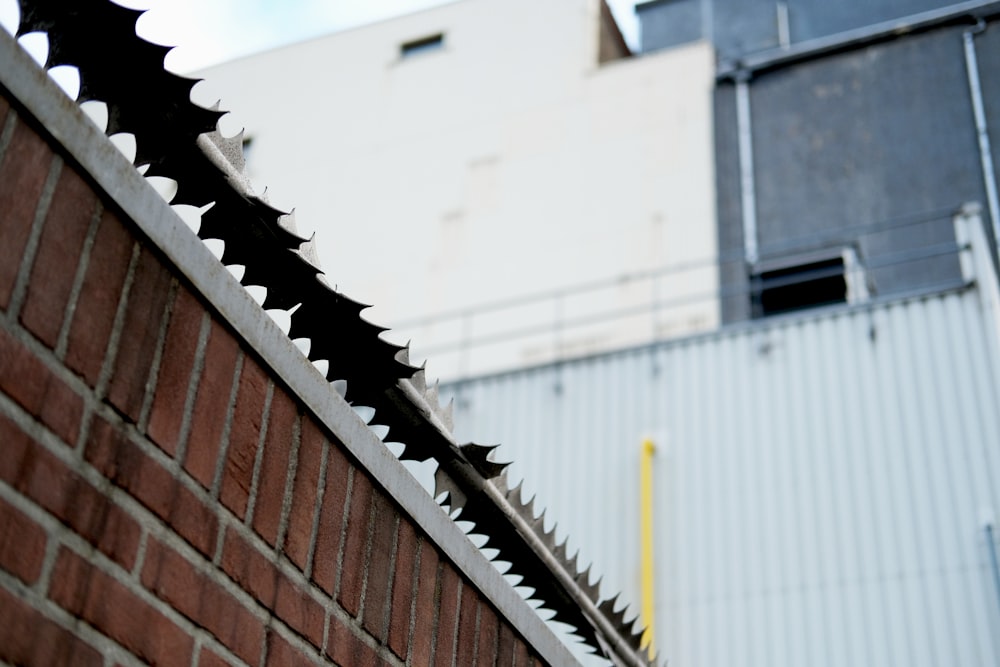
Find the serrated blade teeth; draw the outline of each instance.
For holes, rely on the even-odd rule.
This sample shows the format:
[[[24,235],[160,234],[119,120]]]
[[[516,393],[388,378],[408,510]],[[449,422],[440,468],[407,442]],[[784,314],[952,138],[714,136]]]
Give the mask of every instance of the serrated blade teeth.
[[[472,443],[468,443],[460,446],[460,450],[466,458],[481,475],[486,479],[492,479],[500,475],[509,464],[496,462],[489,460],[489,455],[498,446],[484,446]]]
[[[591,600],[596,602],[599,598],[600,592],[600,585],[603,579],[599,578],[594,584],[589,584],[591,569],[589,566],[588,568],[577,577],[576,576],[576,581],[581,588]]]
[[[288,231],[297,236],[298,232],[296,213],[294,207],[292,210],[285,214],[278,217],[277,221],[280,226],[287,231]]]
[[[508,478],[506,469],[492,481],[493,484],[500,494],[507,498],[509,493]]]
[[[315,242],[315,236],[302,243],[298,250],[299,255],[308,262],[311,266],[317,270],[317,274],[316,278],[324,282],[325,278],[322,272],[321,264]]]
[[[568,559],[567,557],[568,553],[567,548],[568,538],[556,545],[552,551],[554,555],[558,557],[562,562],[567,563]],[[570,574],[576,574],[575,569],[570,571]]]
[[[509,488],[506,492],[505,495],[510,502],[519,508],[523,507],[521,500],[521,492],[523,484],[523,478],[513,488]],[[505,486],[507,483],[505,480]]]
[[[423,394],[426,390],[426,372],[424,368],[419,368],[409,380],[411,384],[418,393]]]
[[[439,466],[435,473],[435,497],[439,497],[443,494],[446,494],[445,502],[450,506],[452,511],[463,508],[467,501],[466,495],[455,481]]]
[[[439,410],[439,416],[449,432],[454,432],[454,400],[452,397],[444,407]]]
[[[410,361],[410,342],[408,341],[404,346],[399,349],[395,356],[396,360],[404,364],[409,365]]]
[[[438,398],[439,400],[439,382],[436,380],[434,384],[426,388],[424,392],[424,396],[428,403],[437,412],[439,405]]]
[[[615,605],[616,605],[621,594],[615,594],[613,597],[600,603],[598,606],[600,611],[606,616],[610,618],[613,618],[615,614]]]

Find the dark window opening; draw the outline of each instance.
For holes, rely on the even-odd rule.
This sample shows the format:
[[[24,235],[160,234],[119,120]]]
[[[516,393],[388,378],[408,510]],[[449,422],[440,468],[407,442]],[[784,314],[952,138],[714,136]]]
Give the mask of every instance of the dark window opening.
[[[771,315],[838,303],[846,303],[848,291],[843,257],[829,259],[772,270],[757,273],[751,276],[752,294],[752,307],[754,317],[765,317]]]
[[[437,50],[443,48],[443,42],[444,36],[442,32],[437,34],[425,37],[402,44],[400,48],[400,55],[404,58],[420,54]]]

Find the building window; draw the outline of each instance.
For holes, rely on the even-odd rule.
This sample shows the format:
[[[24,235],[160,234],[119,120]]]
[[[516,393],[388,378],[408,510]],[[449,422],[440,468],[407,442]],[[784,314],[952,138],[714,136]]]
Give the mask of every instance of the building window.
[[[403,43],[400,47],[400,57],[407,58],[417,55],[439,50],[443,47],[444,41],[444,33],[440,33]]]
[[[869,295],[866,278],[854,248],[845,248],[836,253],[817,253],[810,255],[760,262],[751,275],[751,296],[753,317],[762,317],[822,306],[843,303],[856,303],[867,299]]]

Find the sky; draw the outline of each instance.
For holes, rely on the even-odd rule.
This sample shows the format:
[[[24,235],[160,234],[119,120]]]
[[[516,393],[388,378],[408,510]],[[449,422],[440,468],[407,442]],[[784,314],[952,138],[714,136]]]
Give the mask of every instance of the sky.
[[[149,11],[140,18],[136,29],[140,35],[157,43],[178,46],[167,55],[166,66],[174,72],[185,73],[252,53],[443,4],[450,0],[114,0],[119,4]],[[633,10],[634,0],[608,0],[627,41],[635,47],[637,40],[637,28]],[[9,25],[11,12],[16,12],[16,0],[0,0],[0,22]]]

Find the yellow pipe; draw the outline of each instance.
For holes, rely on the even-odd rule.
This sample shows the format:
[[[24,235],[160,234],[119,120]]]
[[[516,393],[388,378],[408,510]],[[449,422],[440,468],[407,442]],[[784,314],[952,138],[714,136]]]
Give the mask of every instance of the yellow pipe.
[[[653,459],[656,449],[652,440],[647,438],[643,440],[640,461],[640,527],[641,549],[641,592],[642,616],[645,627],[641,641],[651,659],[655,654],[655,583],[653,533]]]

